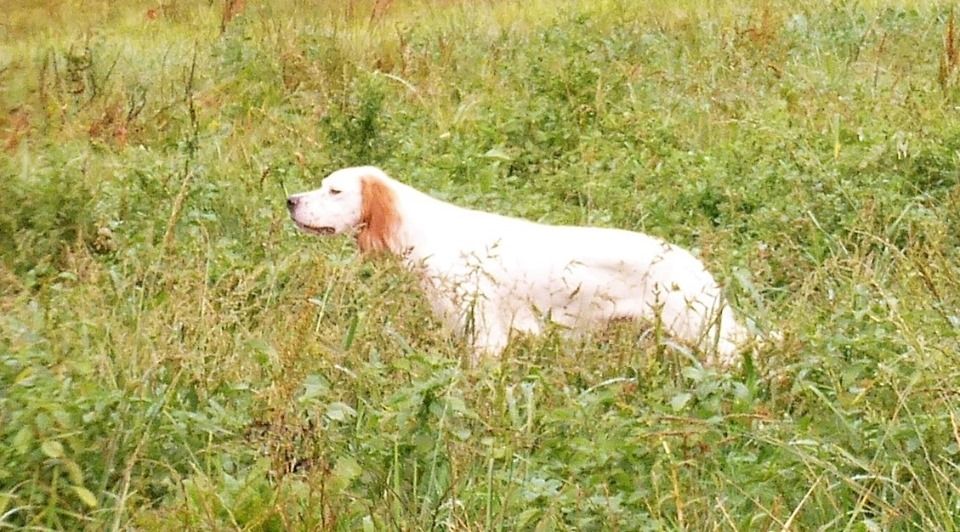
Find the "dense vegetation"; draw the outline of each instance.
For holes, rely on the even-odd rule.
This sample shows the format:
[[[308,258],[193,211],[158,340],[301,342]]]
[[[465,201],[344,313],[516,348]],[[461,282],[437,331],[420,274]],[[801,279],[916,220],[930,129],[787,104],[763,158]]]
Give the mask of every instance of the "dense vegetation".
[[[699,1],[307,2],[46,0],[5,5],[0,41],[0,528],[270,529],[581,529],[960,528],[960,119],[960,45],[951,7],[930,2]],[[556,336],[517,339],[503,359],[473,369],[462,363],[464,346],[439,332],[411,278],[388,259],[361,261],[349,239],[315,239],[298,234],[286,219],[284,193],[309,189],[333,168],[369,163],[449,201],[549,222],[614,226],[650,232],[694,249],[723,281],[734,304],[760,331],[779,330],[784,339],[751,355],[741,371],[725,374],[699,366],[697,354],[624,324],[576,343]]]

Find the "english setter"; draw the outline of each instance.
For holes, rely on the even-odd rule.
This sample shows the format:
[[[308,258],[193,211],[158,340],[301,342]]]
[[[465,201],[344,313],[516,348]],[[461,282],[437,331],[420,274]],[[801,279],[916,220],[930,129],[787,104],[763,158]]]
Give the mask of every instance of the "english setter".
[[[512,331],[538,334],[549,320],[577,333],[616,319],[636,319],[660,325],[671,337],[702,350],[710,363],[726,366],[737,364],[739,348],[748,336],[724,300],[719,286],[700,261],[684,249],[643,233],[607,228],[546,225],[512,217],[463,208],[432,197],[389,177],[380,169],[368,166],[347,168],[334,172],[323,180],[319,189],[290,196],[286,201],[292,219],[303,232],[320,235],[353,234],[362,253],[388,252],[401,257],[406,266],[418,274],[433,310],[450,329],[465,334],[473,349],[474,361],[485,354],[498,355],[507,345]]]

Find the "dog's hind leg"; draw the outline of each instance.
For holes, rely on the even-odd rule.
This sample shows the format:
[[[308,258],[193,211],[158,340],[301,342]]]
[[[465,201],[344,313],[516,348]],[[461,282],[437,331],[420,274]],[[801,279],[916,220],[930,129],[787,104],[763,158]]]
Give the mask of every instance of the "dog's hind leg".
[[[491,305],[483,305],[479,312],[473,316],[472,334],[468,336],[472,344],[472,362],[475,366],[483,357],[498,358],[508,345],[510,329],[503,322],[498,315],[490,311]]]

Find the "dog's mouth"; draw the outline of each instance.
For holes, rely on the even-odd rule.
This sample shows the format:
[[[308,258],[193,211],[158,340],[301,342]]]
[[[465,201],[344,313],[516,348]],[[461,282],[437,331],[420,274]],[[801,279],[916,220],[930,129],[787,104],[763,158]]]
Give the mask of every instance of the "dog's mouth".
[[[312,234],[323,236],[328,236],[337,233],[334,227],[327,226],[315,227],[304,224],[298,221],[294,220],[298,228],[305,232]]]

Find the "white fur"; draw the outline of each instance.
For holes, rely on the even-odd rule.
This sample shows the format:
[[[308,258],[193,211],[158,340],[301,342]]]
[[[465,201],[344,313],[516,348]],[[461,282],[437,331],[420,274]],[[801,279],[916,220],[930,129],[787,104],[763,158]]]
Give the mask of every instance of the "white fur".
[[[467,335],[477,357],[484,354],[497,355],[506,347],[512,331],[535,334],[542,332],[546,319],[576,332],[594,328],[615,319],[632,318],[654,323],[659,319],[664,331],[684,343],[701,348],[712,362],[730,366],[738,361],[738,348],[747,336],[724,301],[719,286],[701,262],[686,250],[645,234],[618,229],[547,225],[501,215],[462,208],[431,197],[393,179],[375,167],[353,167],[331,173],[317,190],[291,196],[289,203],[292,218],[303,231],[325,234],[338,234],[362,229],[364,179],[382,182],[391,193],[396,220],[384,242],[386,250],[401,257],[407,267],[418,273],[433,309],[449,328]]]

